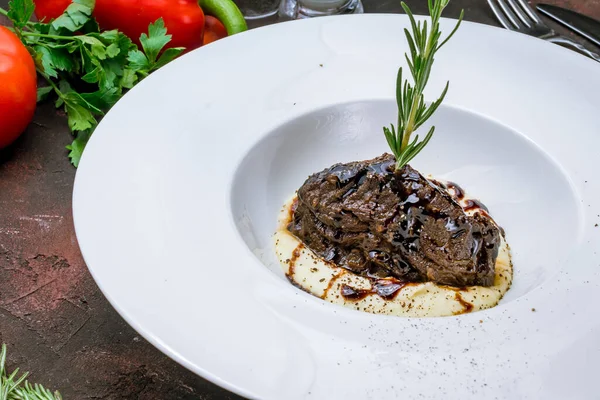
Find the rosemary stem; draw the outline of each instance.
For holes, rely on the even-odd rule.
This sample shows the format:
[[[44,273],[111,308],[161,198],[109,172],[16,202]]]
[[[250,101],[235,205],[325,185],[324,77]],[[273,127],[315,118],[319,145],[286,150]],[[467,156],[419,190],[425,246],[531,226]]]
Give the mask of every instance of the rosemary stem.
[[[438,47],[441,35],[439,22],[444,9],[448,4],[450,0],[429,0],[430,24],[426,29],[425,24],[417,23],[409,7],[403,1],[401,4],[409,18],[412,30],[405,29],[411,53],[406,54],[411,74],[412,82],[402,78],[402,69],[399,70],[397,81],[396,94],[399,112],[397,130],[384,128],[384,133],[397,161],[396,170],[400,169],[409,162],[427,145],[433,134],[435,127],[431,127],[424,139],[419,142],[410,140],[414,133],[433,113],[441,103],[446,94],[447,86],[438,100],[426,106],[424,99],[424,89],[428,82],[436,51],[454,35],[462,20],[462,12],[454,29]]]

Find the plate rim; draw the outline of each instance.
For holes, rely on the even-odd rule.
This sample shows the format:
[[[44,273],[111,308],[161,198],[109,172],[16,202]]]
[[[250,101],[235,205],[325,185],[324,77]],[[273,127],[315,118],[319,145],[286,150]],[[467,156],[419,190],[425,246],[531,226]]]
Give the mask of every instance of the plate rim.
[[[97,274],[100,267],[93,267],[94,262],[86,255],[87,244],[81,244],[86,241],[81,215],[79,206],[81,195],[80,182],[87,172],[80,173],[79,168],[76,174],[72,197],[74,228],[84,261],[94,280],[102,293],[119,315],[137,332],[163,353],[191,371],[227,390],[245,397],[258,398],[255,393],[226,380],[191,362],[184,356],[150,332],[127,310],[122,308],[104,284]],[[548,49],[553,48],[559,51],[561,55],[582,61],[586,57],[547,42],[542,45],[540,39],[529,37],[525,38],[526,35],[478,22],[464,21],[465,25],[473,25],[496,32],[502,31],[509,35],[525,40],[538,42],[540,48],[544,47]],[[386,14],[371,13],[353,16],[343,16],[323,17],[319,19],[295,21],[265,26],[254,30],[283,30],[282,26],[292,23],[299,24],[321,24],[328,20],[344,18],[378,18],[382,16],[389,18],[407,18],[402,14]],[[475,110],[464,109],[469,112],[475,113],[517,132],[511,126],[488,115],[480,114]],[[250,36],[252,30],[239,38],[231,37],[224,40],[247,40],[240,38]],[[82,158],[83,171],[88,171],[87,160],[84,154]],[[94,146],[96,135],[89,140],[88,146]],[[167,66],[161,74],[167,74],[170,69]],[[184,57],[174,62],[186,62]],[[585,63],[597,63],[588,58]],[[566,176],[571,180],[571,176],[564,171]],[[562,164],[556,163],[562,170]],[[531,140],[528,136],[523,135],[526,139]],[[544,151],[549,157],[553,155]],[[450,21],[455,19],[443,18]],[[194,51],[202,51],[202,48]],[[569,52],[573,56],[567,56]],[[532,143],[537,146],[537,142]],[[125,96],[129,96],[128,92]]]

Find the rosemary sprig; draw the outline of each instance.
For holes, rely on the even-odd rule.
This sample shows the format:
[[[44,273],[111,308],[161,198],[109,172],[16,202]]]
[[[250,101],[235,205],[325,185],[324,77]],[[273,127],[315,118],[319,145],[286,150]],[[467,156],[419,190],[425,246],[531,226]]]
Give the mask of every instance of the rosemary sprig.
[[[416,21],[409,7],[402,1],[401,5],[410,19],[412,34],[408,29],[404,29],[410,50],[410,56],[405,54],[406,59],[413,83],[403,79],[403,67],[399,68],[396,85],[396,97],[398,108],[398,119],[397,128],[391,123],[391,128],[383,127],[386,139],[396,159],[396,170],[400,169],[413,159],[427,144],[432,136],[436,127],[432,126],[423,140],[419,142],[418,134],[411,142],[411,135],[432,115],[442,102],[448,90],[449,84],[448,81],[439,99],[429,105],[425,104],[423,92],[428,81],[436,52],[454,35],[463,19],[464,11],[462,11],[455,27],[448,37],[440,43],[441,33],[439,27],[439,20],[444,9],[448,4],[450,0],[428,0],[428,5],[430,16],[429,31],[427,22]]]
[[[7,349],[5,344],[2,344],[0,355],[0,400],[62,400],[61,395],[57,392],[52,393],[51,391],[38,384],[31,385],[26,379],[29,373],[24,373],[19,376],[19,368],[16,369],[9,375],[5,368],[6,354]]]

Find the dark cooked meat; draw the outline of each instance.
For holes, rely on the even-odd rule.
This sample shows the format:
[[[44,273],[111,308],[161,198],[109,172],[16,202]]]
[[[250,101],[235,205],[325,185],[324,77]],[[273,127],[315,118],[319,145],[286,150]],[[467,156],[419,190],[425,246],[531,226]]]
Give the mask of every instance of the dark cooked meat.
[[[313,251],[325,259],[361,275],[371,277],[392,277],[409,282],[432,281],[439,284],[461,287],[475,285],[490,286],[494,284],[495,264],[500,242],[500,231],[487,215],[478,213],[469,217],[446,190],[428,180],[410,166],[406,166],[397,172],[393,171],[395,161],[393,155],[385,154],[372,160],[335,165],[309,177],[298,191],[298,199],[288,229]]]

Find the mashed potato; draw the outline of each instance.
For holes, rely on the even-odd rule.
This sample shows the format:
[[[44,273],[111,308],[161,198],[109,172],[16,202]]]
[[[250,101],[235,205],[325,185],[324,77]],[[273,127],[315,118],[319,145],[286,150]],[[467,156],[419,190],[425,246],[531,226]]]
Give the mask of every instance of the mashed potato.
[[[292,283],[306,291],[329,302],[346,306],[354,309],[372,313],[410,317],[435,317],[456,315],[495,307],[512,284],[512,266],[509,247],[503,236],[495,267],[495,278],[494,285],[489,287],[474,286],[465,288],[458,288],[439,285],[432,282],[403,284],[393,279],[380,279],[376,280],[357,275],[350,271],[323,260],[309,249],[286,229],[291,217],[291,208],[295,198],[292,198],[282,209],[278,219],[278,229],[274,237],[276,253],[286,275]],[[460,202],[463,207],[470,201],[466,198]]]

